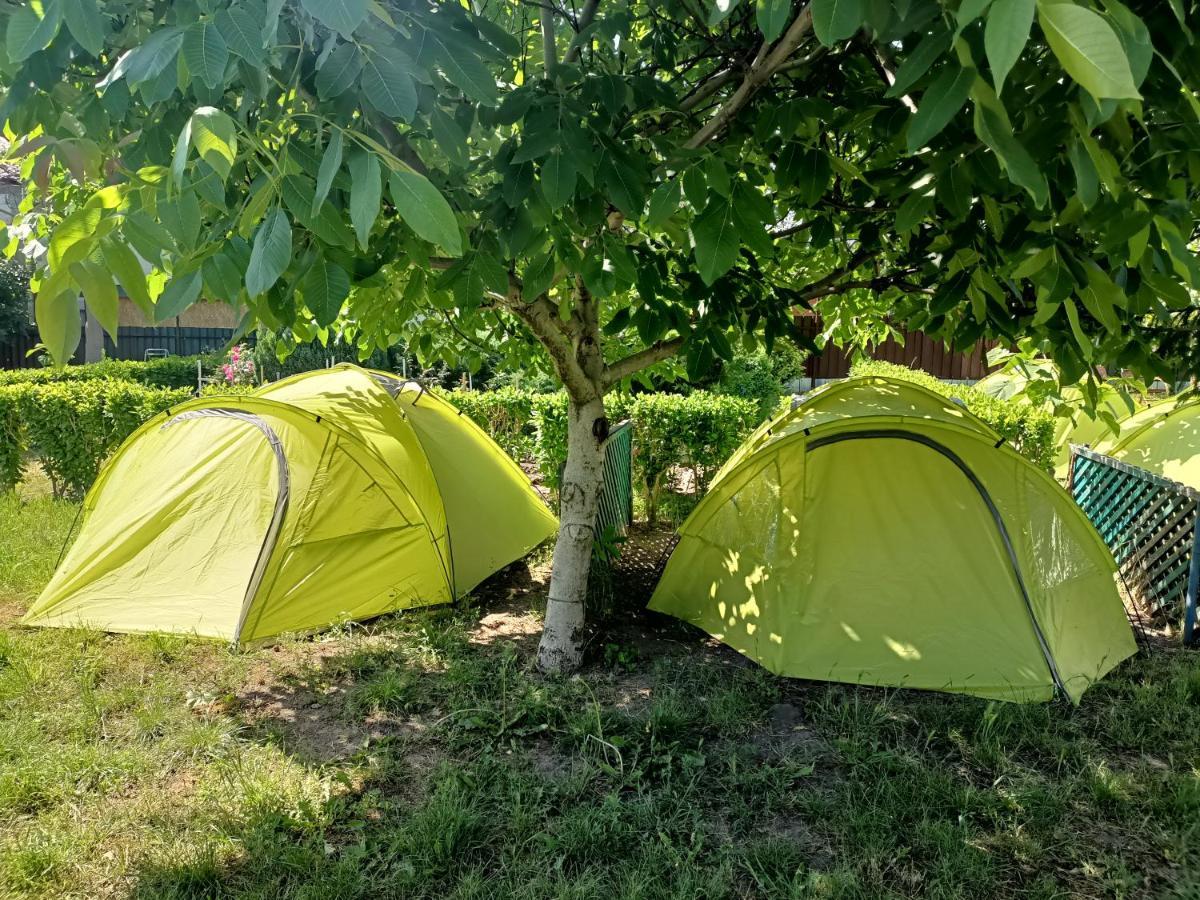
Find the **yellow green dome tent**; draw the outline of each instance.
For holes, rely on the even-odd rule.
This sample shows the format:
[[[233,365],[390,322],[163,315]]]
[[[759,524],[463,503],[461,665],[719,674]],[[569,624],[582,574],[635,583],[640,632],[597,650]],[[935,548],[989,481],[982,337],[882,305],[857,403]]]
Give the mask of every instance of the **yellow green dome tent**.
[[[1102,453],[1196,489],[1200,489],[1200,394],[1190,393],[1158,402],[1122,422],[1121,433],[1103,442],[1095,450]]]
[[[348,365],[299,375],[243,396],[213,396],[187,402],[147,422],[123,444],[104,467],[85,500],[81,531],[50,582],[23,620],[28,624],[137,632],[178,632],[245,642],[372,617],[398,609],[450,602],[552,535],[557,523],[517,465],[467,417],[415,384]]]
[[[829,385],[755,433],[736,454],[687,521],[649,607],[691,622],[776,673],[793,677],[952,691],[1008,700],[1045,700],[1060,692],[1076,702],[1087,687],[1136,649],[1115,583],[1115,567],[1106,546],[1060,484],[1010,448],[989,427],[952,401],[914,384],[869,376]]]
[[[1065,480],[1069,473],[1072,443],[1093,447],[1114,436],[1111,424],[1098,414],[1101,410],[1107,413],[1123,427],[1122,421],[1131,415],[1136,408],[1133,399],[1128,393],[1102,382],[1098,387],[1099,392],[1097,414],[1089,412],[1083,390],[1075,385],[1061,388],[1061,397],[1067,409],[1065,413],[1052,403],[1045,404],[1047,411],[1055,415],[1054,443],[1056,450],[1054,462],[1056,477]],[[1058,380],[1058,369],[1051,360],[1036,360],[1026,364],[1027,372],[1017,368],[999,370],[988,375],[973,385],[975,389],[1001,400],[1012,400],[1022,398],[1025,389],[1034,377]]]

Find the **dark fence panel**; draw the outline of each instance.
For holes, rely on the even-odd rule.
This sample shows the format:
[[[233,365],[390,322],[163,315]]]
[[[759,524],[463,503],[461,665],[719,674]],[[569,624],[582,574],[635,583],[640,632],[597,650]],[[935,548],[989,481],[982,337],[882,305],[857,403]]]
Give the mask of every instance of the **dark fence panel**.
[[[114,343],[109,335],[104,336],[105,353],[109,358],[139,360],[145,359],[147,350],[164,350],[171,355],[186,356],[222,350],[235,334],[234,329],[222,328],[171,327],[138,327],[124,326],[119,329],[118,341]]]
[[[1184,644],[1192,644],[1196,638],[1197,602],[1200,591],[1200,492],[1150,472],[1076,445],[1072,447],[1070,491],[1111,550],[1133,599],[1151,613],[1182,622]]]
[[[613,428],[606,441],[603,474],[603,483],[595,526],[592,563],[588,585],[587,605],[590,618],[605,618],[613,612],[616,600],[615,573],[621,557],[623,544],[633,518],[632,449],[632,422],[626,421]]]
[[[632,521],[633,513],[632,464],[632,422],[626,421],[614,427],[606,441],[603,475],[603,484],[596,526],[599,535],[609,534],[624,535]]]
[[[36,357],[26,355],[38,342],[38,337],[35,329],[31,327],[26,329],[22,332],[0,341],[0,368],[7,369],[34,368],[39,365]]]
[[[27,355],[41,341],[35,326],[30,325],[22,333],[6,338],[0,338],[0,369],[40,368],[39,354]],[[83,342],[82,336],[75,353],[69,361],[72,364],[81,364],[83,360]]]

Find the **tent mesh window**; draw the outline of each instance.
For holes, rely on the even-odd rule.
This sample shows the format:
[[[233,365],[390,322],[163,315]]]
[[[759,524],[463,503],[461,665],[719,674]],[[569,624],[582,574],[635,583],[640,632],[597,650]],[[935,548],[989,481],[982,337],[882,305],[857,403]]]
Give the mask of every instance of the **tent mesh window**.
[[[1070,491],[1112,552],[1135,606],[1161,622],[1181,623],[1183,643],[1194,644],[1197,637],[1197,603],[1200,590],[1200,492],[1160,476],[1080,446],[1072,446]]]

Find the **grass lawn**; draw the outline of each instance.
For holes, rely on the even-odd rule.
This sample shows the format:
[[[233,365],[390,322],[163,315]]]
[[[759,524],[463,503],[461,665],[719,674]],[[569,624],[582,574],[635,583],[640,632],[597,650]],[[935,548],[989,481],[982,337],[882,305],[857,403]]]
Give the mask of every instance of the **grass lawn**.
[[[915,692],[874,690],[778,680],[683,627],[631,615],[594,649],[593,661],[579,678],[545,679],[530,668],[544,591],[544,557],[491,581],[476,604],[392,617],[369,626],[242,653],[198,640],[23,629],[14,620],[49,576],[76,508],[32,493],[0,498],[0,897],[293,898],[1014,897],[1200,897],[1200,654],[1164,649],[1128,662],[1073,709],[1060,705],[1020,706]]]

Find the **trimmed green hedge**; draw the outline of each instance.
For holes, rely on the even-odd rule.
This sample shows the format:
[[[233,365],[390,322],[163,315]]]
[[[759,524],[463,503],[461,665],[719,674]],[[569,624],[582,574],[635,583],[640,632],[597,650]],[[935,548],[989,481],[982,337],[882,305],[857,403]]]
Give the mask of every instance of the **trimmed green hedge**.
[[[961,399],[968,410],[989,425],[1019,452],[1044,470],[1053,470],[1056,451],[1054,439],[1055,421],[1051,414],[1030,405],[997,399],[966,385],[943,382],[925,372],[886,362],[870,361],[853,364],[851,376],[864,376],[875,375],[913,382],[948,397]]]
[[[197,383],[197,362],[201,362],[206,369],[211,369],[219,362],[215,357],[197,356],[172,356],[143,361],[107,359],[100,362],[56,368],[51,367],[10,370],[0,370],[0,385],[93,381],[98,380],[121,380],[151,387],[170,388],[195,388]]]
[[[511,387],[503,387],[498,389],[477,391],[469,390],[437,391],[440,395],[483,428],[507,453],[517,459],[525,459],[536,455],[536,430],[533,420],[534,400],[538,395]]]
[[[0,488],[11,488],[19,477],[21,459],[27,450],[37,454],[58,495],[78,495],[84,493],[94,480],[101,464],[113,450],[144,422],[159,412],[190,399],[193,391],[183,388],[162,388],[109,379],[102,380],[68,381],[0,386],[0,417],[4,422],[5,445],[0,461]]]
[[[0,387],[0,491],[13,487],[20,479],[25,449],[25,436],[20,405],[20,397],[28,388]]]
[[[630,418],[634,429],[634,476],[645,498],[649,517],[654,520],[667,473],[676,466],[690,469],[701,491],[712,473],[726,460],[761,419],[756,401],[749,399],[698,391],[687,394],[614,394],[605,398],[607,418],[614,424]],[[446,399],[485,428],[507,451],[518,457],[535,456],[546,484],[557,488],[559,472],[567,457],[567,400],[564,393],[536,394],[505,388],[494,391],[446,391]]]

